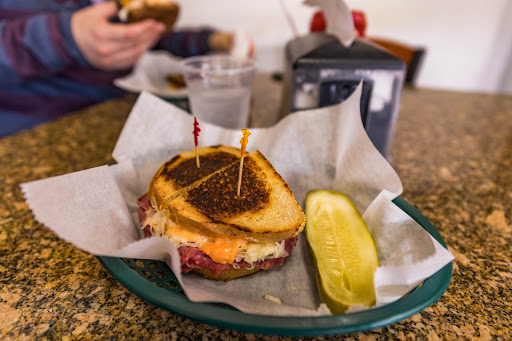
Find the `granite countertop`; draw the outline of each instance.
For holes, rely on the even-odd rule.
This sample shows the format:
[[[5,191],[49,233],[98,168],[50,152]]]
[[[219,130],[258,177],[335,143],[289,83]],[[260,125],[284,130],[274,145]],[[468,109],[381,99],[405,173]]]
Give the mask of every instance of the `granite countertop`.
[[[512,340],[512,269],[512,96],[450,92],[405,88],[403,93],[392,153],[392,164],[402,180],[404,189],[402,196],[426,216],[438,230],[454,255],[453,278],[446,292],[430,307],[398,323],[369,331],[329,337],[324,339],[372,340],[383,339],[459,340],[463,339]],[[0,140],[0,248],[0,339],[63,339],[185,339],[274,340],[292,338],[250,334],[223,329],[190,320],[154,306],[127,290],[104,269],[97,258],[78,249],[55,236],[51,231],[34,220],[25,202],[19,185],[24,182],[77,171],[114,162],[111,153],[136,96],[128,95],[122,98],[94,106],[68,116],[58,121]],[[253,111],[262,117],[277,110],[280,84],[265,76],[258,76]]]

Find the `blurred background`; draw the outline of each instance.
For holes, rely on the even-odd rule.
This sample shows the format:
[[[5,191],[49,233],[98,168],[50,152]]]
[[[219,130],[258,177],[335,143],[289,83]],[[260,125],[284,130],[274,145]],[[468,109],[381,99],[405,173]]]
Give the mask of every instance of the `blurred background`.
[[[425,50],[413,84],[418,87],[461,91],[512,94],[512,19],[512,1],[504,0],[481,1],[477,0],[432,1],[406,0],[363,0],[355,1],[345,0],[351,9],[363,11],[366,15],[367,25],[366,35],[371,38],[380,38],[397,42],[413,48],[420,48]],[[271,72],[281,72],[284,66],[284,45],[295,36],[283,11],[283,5],[290,13],[297,31],[301,35],[308,32],[311,19],[316,9],[302,4],[302,0],[176,0],[183,8],[177,23],[178,27],[208,25],[221,29],[242,31],[253,37],[259,69]]]

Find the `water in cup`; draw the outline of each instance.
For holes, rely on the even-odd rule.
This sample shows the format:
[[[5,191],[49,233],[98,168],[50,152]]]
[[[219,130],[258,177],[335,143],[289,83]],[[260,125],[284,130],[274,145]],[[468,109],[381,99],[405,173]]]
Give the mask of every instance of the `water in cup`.
[[[201,56],[182,59],[183,72],[186,82],[192,114],[201,120],[227,128],[238,129],[247,127],[249,123],[251,89],[254,72],[254,61],[237,59],[227,56]]]
[[[210,123],[220,122],[223,127],[235,129],[249,126],[248,125],[250,98],[251,95],[249,86],[244,88],[228,89],[221,89],[201,92],[190,98],[192,113]]]

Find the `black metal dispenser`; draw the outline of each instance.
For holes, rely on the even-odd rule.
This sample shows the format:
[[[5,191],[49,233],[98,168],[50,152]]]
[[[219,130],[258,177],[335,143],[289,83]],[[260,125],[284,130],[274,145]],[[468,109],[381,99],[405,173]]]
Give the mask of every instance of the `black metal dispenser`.
[[[361,118],[366,131],[375,146],[383,156],[389,159],[395,124],[398,114],[401,93],[406,74],[406,67],[405,63],[393,55],[372,43],[361,39],[356,39],[350,47],[345,47],[335,36],[324,33],[312,33],[305,36],[296,38],[288,43],[286,47],[286,68],[283,81],[282,111],[283,115],[301,110],[327,106],[343,102],[355,89],[362,80],[363,85],[361,101]]]

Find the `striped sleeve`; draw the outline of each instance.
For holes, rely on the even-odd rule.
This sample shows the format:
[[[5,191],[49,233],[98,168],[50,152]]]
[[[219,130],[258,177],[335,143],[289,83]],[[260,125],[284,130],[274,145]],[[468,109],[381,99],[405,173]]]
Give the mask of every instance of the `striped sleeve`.
[[[61,11],[52,13],[43,13],[11,19],[0,20],[0,75],[0,86],[10,86],[18,84],[25,80],[45,77],[55,74],[72,65],[83,66],[89,65],[79,50],[73,38],[70,26],[72,11]]]
[[[206,28],[202,29],[196,30],[177,30],[173,31],[162,38],[155,47],[157,49],[164,49],[176,56],[185,57],[207,54],[210,50],[208,42],[210,36],[213,32],[213,30]]]

